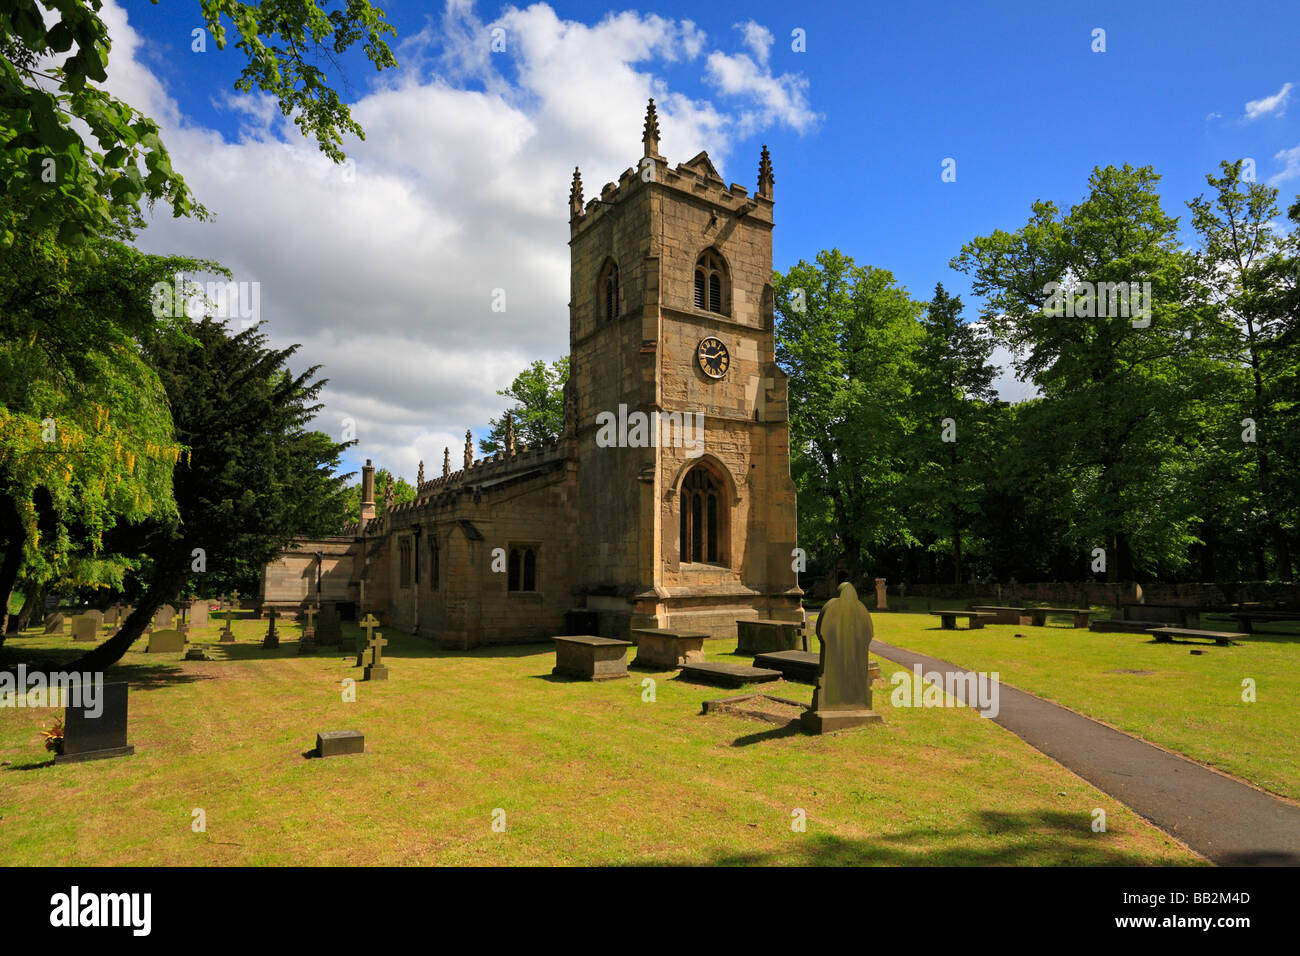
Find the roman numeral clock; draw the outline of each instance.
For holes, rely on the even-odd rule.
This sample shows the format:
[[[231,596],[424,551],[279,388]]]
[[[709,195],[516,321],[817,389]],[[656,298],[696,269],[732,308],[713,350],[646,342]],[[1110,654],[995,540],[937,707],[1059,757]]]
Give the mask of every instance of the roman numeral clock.
[[[729,367],[730,361],[729,351],[723,342],[715,336],[709,336],[699,342],[697,348],[697,360],[700,368],[705,375],[714,379],[720,379],[724,377]]]

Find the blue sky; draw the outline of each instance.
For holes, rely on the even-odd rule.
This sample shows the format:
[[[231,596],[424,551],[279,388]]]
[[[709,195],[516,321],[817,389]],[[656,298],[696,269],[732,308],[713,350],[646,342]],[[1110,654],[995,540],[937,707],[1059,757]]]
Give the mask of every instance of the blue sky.
[[[382,406],[360,400],[366,376],[344,372],[345,388],[329,398],[332,416],[355,405],[374,442],[405,473],[417,456],[434,465],[449,437],[485,426],[495,388],[505,387],[522,357],[555,357],[567,347],[564,305],[566,221],[559,211],[568,192],[562,169],[581,161],[589,195],[637,161],[642,91],[660,94],[666,153],[673,164],[689,158],[698,141],[718,160],[726,178],[753,188],[760,144],[770,145],[776,172],[776,269],[835,245],[860,262],[889,269],[917,298],[927,298],[937,280],[967,297],[967,317],[977,314],[965,278],[947,266],[965,241],[998,228],[1016,229],[1040,197],[1066,206],[1081,199],[1092,167],[1108,164],[1152,165],[1161,176],[1165,211],[1182,217],[1222,158],[1252,157],[1260,179],[1276,182],[1284,209],[1300,190],[1300,102],[1300,7],[1293,3],[888,4],[664,3],[635,6],[559,2],[526,10],[497,4],[381,2],[395,28],[401,75],[380,77],[355,55],[343,61],[352,102],[372,97],[358,115],[371,133],[356,155],[358,176],[376,189],[338,227],[354,238],[370,233],[364,215],[398,223],[415,196],[434,226],[422,231],[453,241],[482,222],[483,210],[450,210],[438,197],[477,190],[476,151],[539,157],[531,183],[511,172],[490,189],[519,192],[491,215],[522,207],[538,221],[514,256],[546,262],[535,274],[510,276],[524,304],[526,332],[496,357],[444,354],[440,378],[464,369],[461,391],[478,389],[478,403],[450,401],[455,389],[426,388]],[[241,62],[234,51],[191,53],[190,30],[199,24],[197,3],[126,0],[124,8],[139,41],[130,54],[174,106],[169,125],[185,132],[176,165],[185,175],[192,156],[200,198],[228,221],[240,222],[239,176],[266,164],[277,142],[311,153],[261,107],[235,105],[228,95]],[[467,305],[445,289],[402,292],[449,306],[413,327],[386,321],[374,287],[355,291],[356,308],[332,329],[319,328],[338,290],[315,312],[317,324],[269,321],[273,334],[298,335],[308,359],[329,362],[349,336],[367,335],[361,313],[373,316],[373,336],[455,350],[459,333],[448,324],[433,335],[428,324],[465,316]],[[142,246],[214,256],[264,283],[269,300],[302,302],[292,262],[278,275],[245,244],[255,219],[225,233],[169,222],[147,231]],[[506,23],[508,52],[474,63],[481,32]],[[486,130],[474,124],[494,102],[509,104],[499,125]],[[256,229],[298,237],[286,212]],[[940,181],[943,159],[956,160],[956,182]],[[618,10],[628,28],[593,29]],[[549,46],[563,34],[574,46],[558,59]],[[794,29],[806,31],[806,53],[790,49]],[[554,204],[531,210],[524,188]],[[668,39],[637,49],[661,25]],[[1105,52],[1091,51],[1097,28],[1105,30]],[[472,262],[453,265],[469,276]]]

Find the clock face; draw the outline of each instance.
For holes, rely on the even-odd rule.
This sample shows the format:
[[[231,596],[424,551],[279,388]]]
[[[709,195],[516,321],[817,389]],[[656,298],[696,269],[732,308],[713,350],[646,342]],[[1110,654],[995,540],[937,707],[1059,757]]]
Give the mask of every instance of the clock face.
[[[702,371],[711,378],[720,379],[725,375],[729,367],[730,359],[729,353],[726,347],[720,339],[710,336],[701,340],[697,347],[697,360]]]

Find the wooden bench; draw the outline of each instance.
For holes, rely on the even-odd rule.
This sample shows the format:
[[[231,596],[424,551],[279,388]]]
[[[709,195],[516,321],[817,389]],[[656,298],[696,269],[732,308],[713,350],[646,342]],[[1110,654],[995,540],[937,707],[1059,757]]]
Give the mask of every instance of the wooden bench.
[[[941,629],[957,630],[957,617],[964,617],[968,619],[968,629],[982,629],[985,623],[996,619],[996,614],[987,612],[970,611],[946,610],[944,611],[931,611],[931,615],[941,617]]]
[[[601,681],[628,677],[626,651],[632,642],[590,635],[571,635],[552,638],[556,643],[556,664],[552,671],[553,675],[570,677],[584,680]]]
[[[1059,608],[1046,607],[1042,608],[1030,608],[1022,610],[1020,623],[1028,623],[1033,626],[1040,627],[1046,627],[1046,619],[1048,615],[1073,615],[1073,627],[1077,629],[1085,629],[1089,627],[1089,619],[1091,615],[1098,613],[1090,609],[1080,608]]]
[[[1231,646],[1236,642],[1232,639],[1240,635],[1235,632],[1214,631],[1171,627],[1162,627],[1150,631],[1155,637],[1156,642],[1172,642],[1174,638],[1182,638],[1182,642],[1189,642],[1194,640],[1209,641],[1222,646]]]

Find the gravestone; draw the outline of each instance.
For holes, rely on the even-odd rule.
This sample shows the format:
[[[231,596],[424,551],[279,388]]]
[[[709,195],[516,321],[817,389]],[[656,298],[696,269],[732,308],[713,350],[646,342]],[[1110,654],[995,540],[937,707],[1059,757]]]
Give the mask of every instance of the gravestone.
[[[207,654],[205,650],[201,645],[196,644],[189,647],[185,655],[184,660],[189,661],[210,661],[214,659]]]
[[[188,643],[189,640],[188,635],[189,626],[183,619],[175,624],[175,630],[180,632],[184,641]]]
[[[330,731],[318,733],[317,740],[317,757],[323,757],[364,753],[364,736],[361,732],[353,730],[345,731]]]
[[[101,699],[102,709],[98,716],[90,716],[82,708],[65,708],[64,735],[61,751],[55,758],[56,764],[84,761],[130,755],[134,753],[134,747],[127,743],[128,684],[124,682],[103,683]]]
[[[888,608],[887,599],[886,582],[886,578],[875,578],[876,600],[877,609],[884,610]]]
[[[333,602],[322,604],[319,609],[319,621],[316,632],[316,640],[318,644],[337,647],[342,645],[341,622],[337,607]]]
[[[859,599],[851,582],[840,583],[838,596],[827,603],[818,618],[816,632],[821,641],[819,677],[811,705],[801,718],[801,723],[806,732],[819,734],[881,721],[881,717],[871,710],[871,691],[868,676],[869,646],[873,636],[873,627],[870,614]]]
[[[308,622],[304,628],[299,643],[299,654],[316,654],[315,630],[313,623],[313,619],[317,612],[316,607],[309,606],[303,612]]]
[[[150,633],[146,653],[178,653],[184,651],[185,637],[180,631],[173,629],[160,629]]]
[[[193,627],[205,627],[209,625],[209,609],[207,600],[202,600],[196,599],[191,601],[187,609],[187,613],[188,623]]]
[[[382,638],[382,633],[376,633],[370,640],[368,646],[371,652],[370,662],[366,666],[364,672],[364,680],[388,680],[388,670],[382,659],[382,649],[388,642]]]
[[[226,609],[226,618],[224,627],[220,633],[219,643],[235,643],[235,638],[231,626],[231,622],[232,610]]]
[[[269,612],[269,625],[262,646],[265,649],[279,648],[280,644],[276,627],[277,611],[272,607]]]
[[[115,627],[119,625],[123,619],[122,616],[122,609],[121,605],[115,604],[107,609],[104,613],[104,622],[107,627]]]
[[[65,627],[66,619],[63,613],[57,612],[46,619],[44,631],[45,634],[57,634],[62,635],[65,631]]]
[[[95,641],[98,635],[98,630],[95,617],[88,614],[73,616],[72,623],[72,641]]]
[[[171,604],[164,604],[156,611],[152,621],[153,626],[161,628],[171,628],[174,623],[176,615],[176,610]]]
[[[372,613],[368,613],[358,624],[365,630],[364,637],[359,635],[356,640],[356,657],[355,666],[363,666],[365,662],[365,656],[371,642],[374,629],[380,626],[380,622]]]

